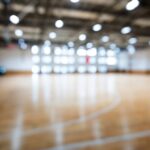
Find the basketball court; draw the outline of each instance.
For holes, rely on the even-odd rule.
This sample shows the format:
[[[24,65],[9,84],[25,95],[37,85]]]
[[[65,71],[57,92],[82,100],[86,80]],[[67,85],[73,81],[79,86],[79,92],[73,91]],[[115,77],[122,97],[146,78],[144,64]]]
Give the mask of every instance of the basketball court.
[[[150,150],[150,4],[149,0],[64,0],[2,0],[0,3],[0,150]]]

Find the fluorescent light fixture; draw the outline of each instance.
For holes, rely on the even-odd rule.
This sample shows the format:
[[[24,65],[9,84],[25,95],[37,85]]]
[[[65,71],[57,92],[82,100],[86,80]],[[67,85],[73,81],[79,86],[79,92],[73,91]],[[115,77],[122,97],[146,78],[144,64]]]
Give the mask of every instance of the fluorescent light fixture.
[[[19,29],[16,29],[15,31],[15,35],[18,37],[22,37],[23,35],[23,31]]]
[[[81,1],[80,0],[69,0],[73,3],[77,3]]]
[[[55,23],[56,28],[62,28],[64,26],[64,22],[61,20],[57,20]]]
[[[126,10],[131,11],[135,9],[140,5],[140,1],[138,0],[132,0],[128,2],[126,6]]]
[[[137,42],[137,38],[133,38],[135,37],[131,38],[128,40],[129,45],[130,44],[136,44]]]
[[[50,40],[51,39],[55,39],[57,35],[56,34],[55,32],[50,32],[49,35]]]
[[[38,54],[39,52],[39,47],[37,45],[33,45],[31,49],[32,54]]]
[[[124,26],[121,30],[122,35],[123,34],[127,34],[131,32],[132,31],[131,27],[127,26],[125,28]]]
[[[102,25],[100,24],[95,24],[92,29],[93,29],[93,31],[97,32],[101,30],[102,29]]]
[[[109,36],[106,36],[106,35],[102,37],[101,40],[101,41],[105,43],[108,42],[109,42]]]
[[[87,37],[86,36],[85,34],[81,34],[79,37],[80,42],[81,41],[85,41]]]
[[[9,19],[11,23],[16,24],[18,24],[20,21],[19,17],[15,15],[11,15]]]

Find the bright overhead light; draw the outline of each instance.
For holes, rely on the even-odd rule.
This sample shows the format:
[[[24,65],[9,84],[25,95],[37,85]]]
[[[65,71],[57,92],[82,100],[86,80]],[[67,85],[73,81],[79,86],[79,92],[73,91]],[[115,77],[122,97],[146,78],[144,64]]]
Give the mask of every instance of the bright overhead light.
[[[109,36],[103,36],[101,39],[101,41],[105,43],[109,41]]]
[[[87,37],[86,36],[85,34],[81,34],[79,37],[80,42],[81,41],[85,41]]]
[[[93,43],[87,43],[86,46],[87,49],[89,49],[93,47]]]
[[[33,45],[31,49],[32,54],[38,54],[39,52],[39,47],[37,45]]]
[[[101,30],[102,29],[102,25],[100,24],[95,24],[92,29],[93,29],[93,31],[97,32]]]
[[[23,31],[19,29],[16,29],[15,31],[15,35],[18,37],[22,37],[23,35]]]
[[[20,21],[19,17],[15,15],[11,15],[9,19],[11,23],[16,24],[18,24]]]
[[[58,20],[55,22],[55,26],[58,28],[62,28],[64,26],[64,22],[62,20]]]
[[[68,46],[70,47],[74,47],[74,42],[70,42],[72,41],[68,42]]]
[[[49,46],[51,45],[51,42],[48,40],[47,39],[44,43],[44,45]]]
[[[133,38],[135,37],[131,38],[128,40],[129,45],[130,44],[136,44],[137,42],[137,38]]]
[[[69,0],[73,3],[77,3],[81,0]]]
[[[131,11],[138,7],[140,4],[139,0],[132,0],[128,2],[126,6],[126,10]]]
[[[49,35],[50,40],[51,39],[55,39],[57,35],[56,34],[55,32],[50,32]]]
[[[131,27],[127,26],[128,27],[123,27],[121,30],[122,35],[123,34],[127,34],[131,32],[132,31]]]
[[[132,45],[128,45],[127,47],[127,51],[128,49],[129,54],[133,55],[136,51],[135,47]]]

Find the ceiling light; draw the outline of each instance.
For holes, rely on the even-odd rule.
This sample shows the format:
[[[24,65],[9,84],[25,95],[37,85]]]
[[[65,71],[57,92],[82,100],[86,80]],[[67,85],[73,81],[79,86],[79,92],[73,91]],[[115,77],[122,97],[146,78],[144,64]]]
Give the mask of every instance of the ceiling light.
[[[70,42],[72,41],[68,42],[68,46],[70,47],[74,47],[74,42]]]
[[[93,43],[87,43],[86,46],[87,49],[89,49],[93,47]]]
[[[102,25],[98,24],[95,24],[92,29],[93,29],[93,31],[97,32],[101,30],[102,29]]]
[[[131,27],[127,26],[128,27],[123,27],[121,30],[122,35],[123,34],[127,34],[131,32],[132,31]]]
[[[62,28],[64,26],[64,22],[62,20],[58,20],[55,22],[55,26],[58,28]]]
[[[23,31],[19,29],[15,30],[15,35],[18,37],[22,37],[23,35]]]
[[[69,0],[73,3],[77,3],[81,0]]]
[[[138,7],[140,4],[139,0],[132,0],[128,2],[126,6],[126,10],[131,11]]]
[[[85,41],[87,37],[86,36],[85,34],[81,34],[79,37],[80,42],[81,41]]]
[[[129,54],[133,55],[136,51],[135,47],[132,45],[128,45],[127,47],[127,51],[128,49]]]
[[[49,38],[51,39],[55,39],[57,35],[56,34],[55,32],[51,32],[50,34],[49,32]]]
[[[18,24],[20,20],[18,16],[14,15],[11,15],[9,19],[11,23],[16,24]]]
[[[136,44],[137,42],[137,38],[130,38],[128,41],[129,44]]]
[[[105,43],[109,41],[109,36],[103,36],[101,39],[101,41]]]

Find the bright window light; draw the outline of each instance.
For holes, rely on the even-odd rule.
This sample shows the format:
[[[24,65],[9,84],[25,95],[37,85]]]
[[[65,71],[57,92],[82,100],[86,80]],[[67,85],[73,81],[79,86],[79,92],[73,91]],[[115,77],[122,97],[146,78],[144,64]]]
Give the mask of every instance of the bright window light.
[[[23,35],[23,31],[19,29],[16,29],[15,31],[15,35],[18,37],[22,37]]]
[[[40,70],[39,66],[34,65],[33,67],[32,65],[32,73],[36,74],[40,72]]]
[[[100,24],[95,24],[92,29],[93,29],[93,31],[97,32],[101,30],[102,29],[102,25]]]
[[[137,42],[137,38],[130,38],[128,41],[129,44],[136,44]]]
[[[61,57],[61,64],[68,64],[69,60],[68,62],[68,57]]]
[[[48,66],[42,66],[41,71],[43,73],[48,73],[52,72],[52,68]]]
[[[78,72],[81,73],[85,73],[87,69],[86,68],[85,66],[78,66]]]
[[[68,60],[69,65],[70,64],[74,64],[75,62],[75,58],[73,57],[69,57]]]
[[[9,19],[11,23],[16,24],[18,24],[20,21],[19,17],[15,15],[11,15]]]
[[[126,10],[131,11],[135,9],[140,5],[140,1],[138,0],[132,0],[128,2],[126,6]]]
[[[54,69],[55,74],[56,73],[60,73],[61,71],[61,67],[59,66],[55,66]]]
[[[39,52],[39,47],[37,45],[33,45],[35,46],[32,46],[31,50],[32,54],[38,54]]]
[[[61,64],[61,57],[54,57],[54,63],[57,64]]]
[[[77,55],[80,56],[86,56],[87,55],[87,51],[85,49],[81,48],[79,48],[77,52]]]
[[[75,50],[76,49],[72,48],[68,50],[68,55],[70,56],[75,54]]]
[[[104,64],[104,66],[100,66],[98,69],[98,71],[102,73],[106,73],[107,72],[107,68]]]
[[[33,56],[32,58],[32,62],[35,63],[40,63],[40,57],[38,56]]]
[[[51,52],[51,48],[48,46],[43,46],[43,52],[45,55],[49,55]]]
[[[108,50],[107,52],[107,56],[110,57],[115,56],[115,51],[113,50]]]
[[[45,57],[42,57],[42,62],[48,64],[52,62],[52,61],[51,57],[47,56],[43,56]]]
[[[121,30],[122,35],[123,34],[127,34],[131,32],[132,31],[131,27],[127,26],[128,27],[123,27]]]
[[[73,3],[77,3],[81,1],[80,0],[69,0]]]
[[[64,66],[62,66],[61,69],[61,73],[64,74],[68,73],[69,72],[68,67]]]
[[[112,65],[112,66],[117,64],[117,60],[116,57],[108,57],[107,60],[107,65]]]
[[[95,48],[93,48],[87,51],[87,55],[93,57],[97,55],[97,49]]]
[[[62,49],[59,47],[55,47],[54,52],[55,55],[61,55],[62,53]]]
[[[98,63],[101,64],[106,64],[107,63],[106,60],[107,62],[106,58],[107,57],[101,57],[98,59]]]
[[[99,55],[101,56],[105,56],[106,55],[106,51],[104,47],[100,47],[99,50]]]
[[[55,23],[56,28],[62,28],[64,26],[64,22],[61,20],[57,20]]]
[[[55,39],[57,35],[56,34],[55,32],[50,32],[49,35],[50,40],[51,39]]]
[[[51,44],[52,43],[48,40],[47,39],[44,43],[45,46],[50,46]]]
[[[109,42],[109,36],[103,36],[101,39],[102,43],[103,41],[104,43]]]
[[[81,34],[79,37],[80,42],[81,41],[85,41],[87,37],[86,36],[85,34]]]
[[[95,66],[89,66],[88,68],[88,72],[91,73],[96,73],[97,71],[97,67]]]

